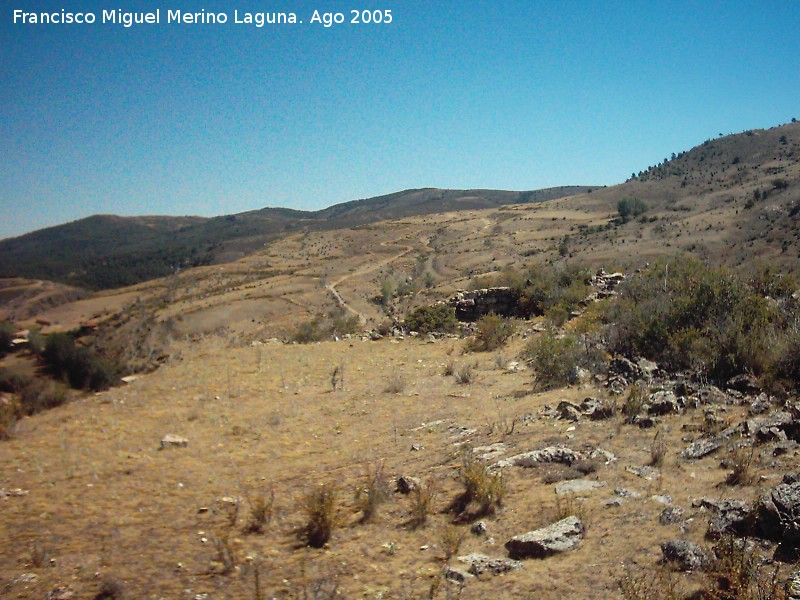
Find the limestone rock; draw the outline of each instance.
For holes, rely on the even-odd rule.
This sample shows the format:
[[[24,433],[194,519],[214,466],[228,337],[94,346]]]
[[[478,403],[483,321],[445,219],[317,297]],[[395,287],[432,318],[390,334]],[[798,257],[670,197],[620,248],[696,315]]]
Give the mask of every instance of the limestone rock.
[[[504,545],[512,559],[531,558],[545,558],[554,554],[572,550],[577,548],[584,536],[585,528],[582,522],[576,516],[570,516],[544,528],[513,537]]]
[[[716,438],[711,439],[701,439],[694,442],[680,453],[680,457],[686,459],[698,459],[704,457],[717,451],[722,445],[721,441]]]
[[[409,494],[417,489],[421,486],[421,480],[418,478],[407,476],[400,476],[397,480],[396,491],[403,494]]]
[[[188,439],[182,437],[174,434],[167,434],[161,439],[160,445],[162,449],[169,448],[187,447],[189,442]]]
[[[588,480],[586,479],[575,479],[573,480],[565,481],[558,483],[555,487],[555,493],[559,495],[576,494],[594,491],[595,490],[606,486],[606,482]]]
[[[551,446],[540,450],[536,450],[513,456],[495,463],[491,468],[494,469],[505,468],[513,466],[527,467],[531,467],[538,463],[558,463],[565,464],[569,466],[577,461],[586,458],[583,454],[564,446]]]
[[[473,553],[468,555],[459,557],[459,561],[468,565],[468,572],[473,575],[478,576],[487,573],[494,575],[498,575],[505,572],[522,568],[521,562],[500,557],[490,557],[486,555],[478,553]]]

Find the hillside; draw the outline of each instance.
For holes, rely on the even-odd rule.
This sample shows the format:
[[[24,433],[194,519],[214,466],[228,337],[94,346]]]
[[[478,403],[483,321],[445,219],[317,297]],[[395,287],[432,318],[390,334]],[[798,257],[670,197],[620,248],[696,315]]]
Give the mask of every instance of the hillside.
[[[213,218],[187,217],[126,217],[99,215],[0,241],[0,278],[19,277],[50,280],[95,290],[117,288],[168,275],[185,268],[229,262],[248,254],[276,239],[296,230],[313,231],[342,228],[396,218],[469,209],[490,208],[518,202],[539,202],[585,191],[586,187],[573,186],[526,192],[512,192],[485,190],[409,190],[375,198],[352,201],[317,211],[302,211],[280,208],[269,208]]]
[[[621,185],[546,201],[497,191],[490,207],[470,204],[489,193],[419,190],[400,195],[411,214],[372,222],[363,202],[312,220],[276,208],[223,219],[220,228],[264,220],[301,225],[229,262],[190,268],[132,286],[89,294],[62,285],[15,279],[0,287],[0,318],[49,333],[80,330],[78,345],[140,372],[128,385],[92,392],[58,389],[39,358],[23,346],[2,357],[1,425],[0,528],[8,542],[0,550],[0,596],[11,598],[521,598],[783,598],[800,554],[800,484],[797,469],[800,452],[800,351],[798,285],[800,178],[800,124],[712,139],[644,170]],[[529,302],[549,300],[549,308],[512,320],[513,335],[490,350],[476,345],[484,324],[467,324],[454,332],[413,335],[399,326],[406,315],[464,289],[499,283],[521,285]],[[521,551],[518,537],[557,524],[573,537],[557,552]],[[625,274],[615,296],[595,303],[585,282],[600,268]],[[312,508],[328,507],[332,534],[319,549],[311,543]],[[60,401],[55,408],[8,413],[43,397]],[[398,209],[395,197],[368,200],[376,212]],[[231,255],[262,234],[225,242]],[[154,236],[179,232],[154,220]],[[638,207],[623,220],[619,207]],[[444,204],[459,210],[423,212]],[[19,390],[21,375],[35,379]],[[350,224],[333,227],[346,214]]]

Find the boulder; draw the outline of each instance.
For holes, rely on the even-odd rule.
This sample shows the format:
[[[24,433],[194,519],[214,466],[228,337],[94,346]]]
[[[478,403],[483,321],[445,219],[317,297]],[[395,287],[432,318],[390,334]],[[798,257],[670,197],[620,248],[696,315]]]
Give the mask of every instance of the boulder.
[[[674,506],[667,506],[662,511],[659,517],[659,523],[664,526],[680,523],[683,521],[684,510],[682,508]]]
[[[584,536],[585,528],[582,522],[576,516],[570,516],[547,527],[513,537],[504,545],[512,559],[536,558],[545,558],[554,554],[572,550],[577,548]]]
[[[579,407],[581,413],[593,420],[604,420],[612,417],[614,413],[614,408],[612,404],[608,402],[604,402],[595,398],[590,397],[583,400]]]
[[[800,482],[795,481],[791,483],[781,483],[765,494],[757,501],[755,511],[755,533],[761,537],[778,542],[786,549],[800,549]]]
[[[397,480],[396,491],[402,494],[409,494],[417,489],[421,486],[421,480],[418,478],[407,476],[400,476]]]
[[[711,558],[708,552],[701,546],[693,542],[682,540],[674,540],[661,543],[661,548],[663,560],[677,570],[682,571],[689,571],[702,570],[711,564]]]
[[[704,508],[712,513],[706,535],[707,539],[718,539],[725,534],[742,535],[747,534],[750,524],[752,508],[748,503],[738,500],[720,500],[703,498],[694,504]]]

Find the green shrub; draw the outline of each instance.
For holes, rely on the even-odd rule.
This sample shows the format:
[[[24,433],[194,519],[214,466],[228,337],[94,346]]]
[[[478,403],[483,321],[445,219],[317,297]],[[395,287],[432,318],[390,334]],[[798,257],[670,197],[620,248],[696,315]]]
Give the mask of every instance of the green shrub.
[[[526,357],[534,370],[536,386],[541,389],[551,389],[564,386],[574,381],[574,376],[580,361],[580,346],[575,336],[567,335],[560,337],[553,332],[548,330],[533,339],[528,345],[525,352]]]
[[[78,347],[70,335],[63,333],[56,333],[47,337],[42,357],[54,375],[69,383],[73,387],[77,389],[88,389],[96,391],[106,389],[119,382],[115,367],[107,360],[95,354],[87,348]]]
[[[648,210],[647,206],[641,199],[630,197],[619,200],[617,204],[617,211],[623,223],[644,213]]]
[[[475,351],[492,351],[505,345],[506,341],[512,336],[515,331],[516,327],[514,322],[492,313],[484,316],[477,322],[475,336],[469,345],[469,349]]]
[[[617,300],[609,304],[604,319],[609,325],[607,338],[609,351],[627,356],[644,356],[672,370],[692,369],[723,381],[741,373],[764,374],[777,359],[774,339],[791,320],[788,313],[773,300],[766,298],[737,275],[726,269],[712,269],[691,258],[681,257],[657,262],[624,285]],[[762,281],[759,285],[780,287],[773,281]]]
[[[405,319],[405,325],[409,330],[424,333],[436,331],[441,332],[453,332],[457,330],[458,326],[454,308],[445,304],[438,304],[433,306],[426,306],[417,308],[407,315]]]
[[[578,265],[571,264],[559,269],[534,266],[521,276],[515,276],[509,283],[518,297],[519,310],[522,316],[545,315],[559,325],[566,321],[570,315],[592,292],[589,284],[590,272],[585,268]]]
[[[12,342],[15,336],[16,329],[12,323],[8,321],[0,321],[0,356],[11,350],[12,346]]]

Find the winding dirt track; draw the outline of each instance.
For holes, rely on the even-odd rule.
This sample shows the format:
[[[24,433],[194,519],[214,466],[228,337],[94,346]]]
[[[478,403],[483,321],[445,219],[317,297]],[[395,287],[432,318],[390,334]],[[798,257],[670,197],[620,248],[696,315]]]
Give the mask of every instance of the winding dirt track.
[[[347,303],[336,288],[338,286],[345,281],[355,276],[361,276],[377,270],[401,258],[413,250],[413,246],[402,246],[406,249],[399,253],[376,263],[369,264],[343,276],[325,286],[326,288],[334,297],[339,306],[346,310],[357,317],[361,325],[366,324],[367,320],[365,316]],[[397,242],[383,242],[381,245],[395,244]]]

